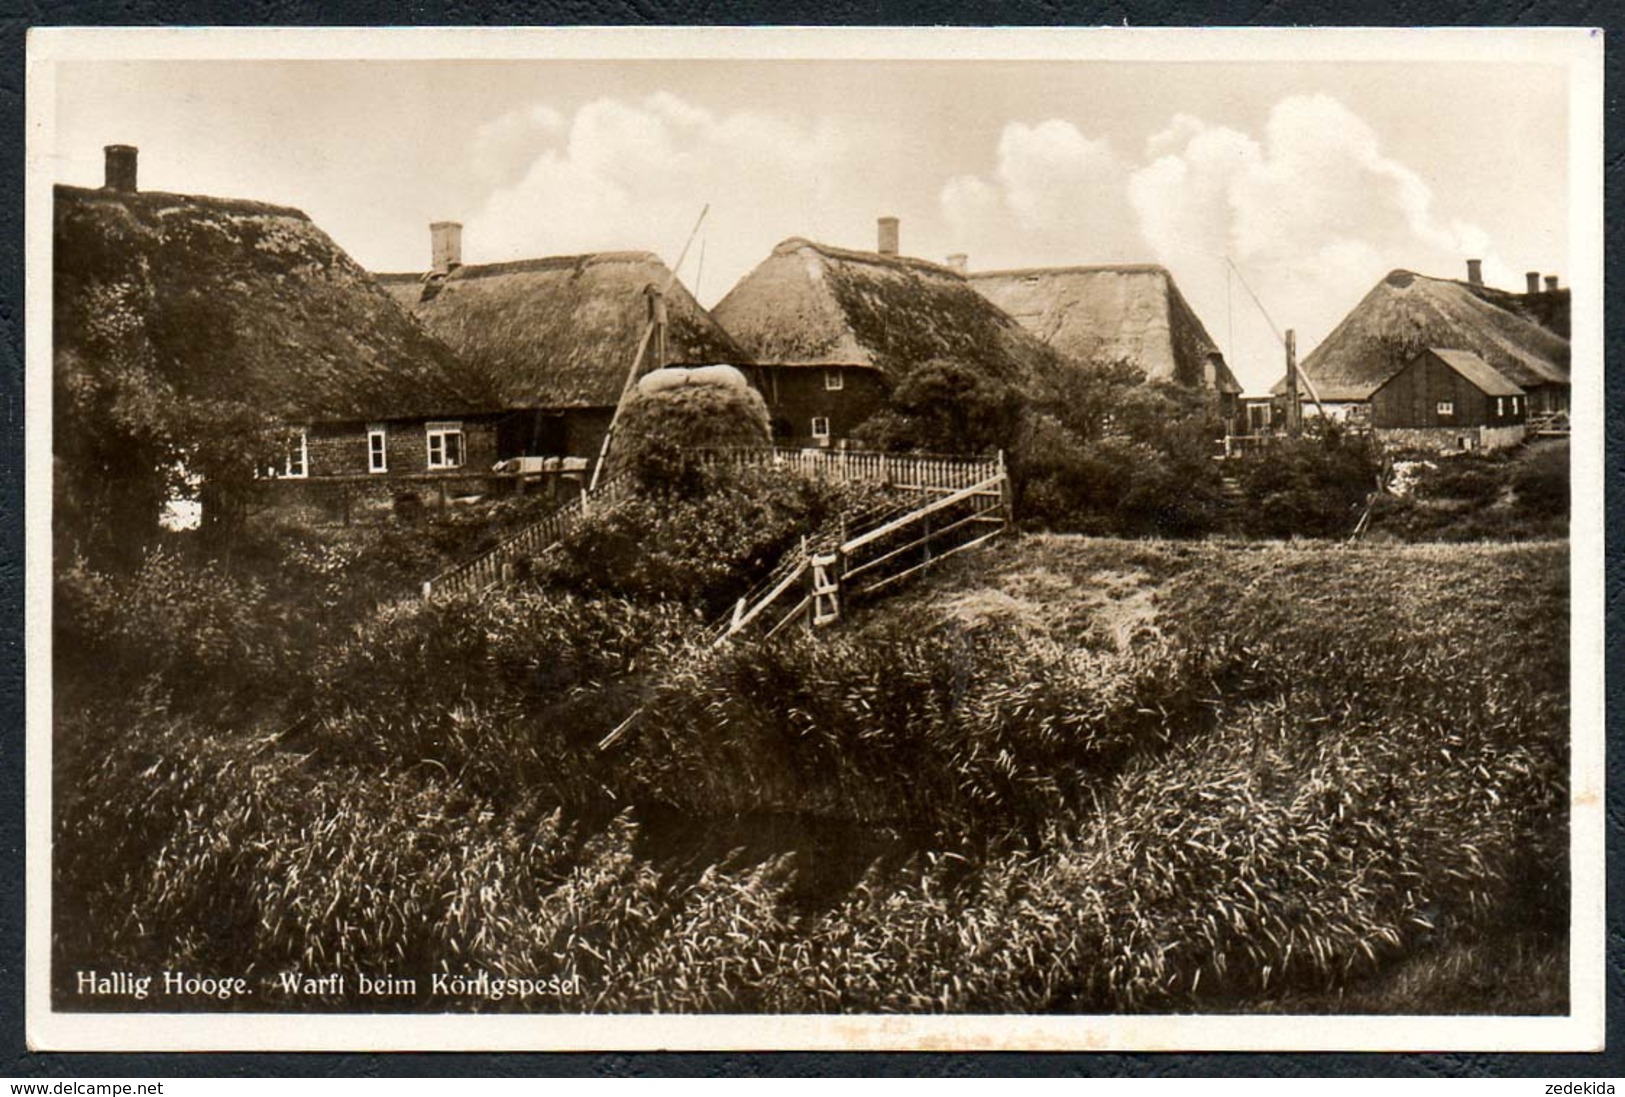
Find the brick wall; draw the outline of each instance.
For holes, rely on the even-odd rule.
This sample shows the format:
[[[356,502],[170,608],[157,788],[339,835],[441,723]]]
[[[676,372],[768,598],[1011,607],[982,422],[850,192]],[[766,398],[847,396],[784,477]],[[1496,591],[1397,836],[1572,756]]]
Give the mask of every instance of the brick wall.
[[[374,424],[385,430],[387,471],[372,474],[369,467],[368,426],[363,424],[317,425],[306,430],[308,473],[309,477],[358,476],[371,475],[383,480],[404,476],[416,476],[438,471],[429,469],[426,422],[420,420]],[[443,421],[462,423],[465,453],[461,469],[465,472],[487,472],[498,459],[496,419],[489,417]]]

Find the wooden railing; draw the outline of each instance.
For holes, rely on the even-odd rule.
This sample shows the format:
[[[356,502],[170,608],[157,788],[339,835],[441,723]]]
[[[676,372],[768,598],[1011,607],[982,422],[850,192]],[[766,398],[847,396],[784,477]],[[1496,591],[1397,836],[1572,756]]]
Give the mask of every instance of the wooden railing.
[[[989,458],[936,455],[896,454],[873,451],[776,448],[706,450],[707,460],[747,467],[769,466],[837,482],[861,481],[884,484],[903,491],[957,491],[998,475],[1004,468],[1002,454]]]
[[[887,514],[867,527],[851,531],[837,546],[819,546],[805,541],[782,561],[769,578],[737,602],[732,612],[713,630],[713,644],[721,644],[760,624],[769,638],[799,620],[817,628],[839,621],[848,602],[871,596],[918,573],[948,557],[981,544],[1008,528],[1011,500],[1009,476],[1001,467],[992,475],[909,508]]]
[[[1002,453],[990,459],[935,455],[903,455],[864,451],[773,448],[700,450],[704,463],[746,467],[763,467],[835,482],[868,482],[884,484],[898,491],[937,495],[957,493],[1006,475]],[[440,573],[422,584],[423,599],[488,588],[502,580],[505,567],[515,559],[539,557],[558,544],[591,510],[613,505],[630,492],[631,479],[623,474],[607,480],[480,555]]]
[[[1527,423],[1527,432],[1532,435],[1557,436],[1568,436],[1571,432],[1570,416],[1566,410],[1529,415]]]
[[[542,519],[505,539],[484,553],[444,571],[422,584],[422,595],[425,600],[489,587],[502,580],[504,567],[515,559],[540,556],[558,544],[586,515],[599,508],[613,505],[627,494],[631,482],[625,477],[615,477],[601,483],[596,491],[582,494],[552,511]]]

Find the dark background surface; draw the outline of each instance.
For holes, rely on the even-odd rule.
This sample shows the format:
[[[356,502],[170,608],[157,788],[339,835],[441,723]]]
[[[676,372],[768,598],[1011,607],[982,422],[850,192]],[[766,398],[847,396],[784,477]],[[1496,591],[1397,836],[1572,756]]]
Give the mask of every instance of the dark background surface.
[[[1458,1054],[751,1053],[475,1054],[30,1054],[24,1043],[24,890],[23,443],[24,267],[23,240],[25,40],[30,25],[517,25],[802,24],[857,25],[1167,26],[1188,25],[1597,26],[1611,35],[1625,28],[1617,3],[1512,0],[1482,3],[1357,0],[1270,0],[1197,5],[1177,0],[1062,4],[1053,0],[978,0],[969,3],[929,2],[650,0],[557,0],[551,3],[379,4],[358,0],[67,0],[31,3],[0,0],[0,602],[0,858],[0,1077],[26,1078],[298,1076],[807,1076],[846,1075],[1179,1077],[1184,1076],[1526,1077],[1562,1081],[1625,1077],[1625,1055],[1616,1047],[1598,1055]],[[1606,666],[1625,666],[1616,627],[1624,592],[1617,555],[1623,513],[1618,491],[1625,447],[1625,370],[1609,369],[1605,377],[1607,509]],[[1607,877],[1611,896],[1622,882],[1619,847],[1625,813],[1625,774],[1614,742],[1621,685],[1617,675],[1608,682]],[[1618,50],[1606,53],[1606,220],[1618,214],[1622,171]],[[1607,1012],[1610,1043],[1617,1043],[1625,958],[1625,904],[1614,902],[1607,912]],[[1608,308],[1605,360],[1611,363],[1622,345],[1618,310]],[[1607,249],[1605,279],[1610,290],[1624,279],[1619,257]]]

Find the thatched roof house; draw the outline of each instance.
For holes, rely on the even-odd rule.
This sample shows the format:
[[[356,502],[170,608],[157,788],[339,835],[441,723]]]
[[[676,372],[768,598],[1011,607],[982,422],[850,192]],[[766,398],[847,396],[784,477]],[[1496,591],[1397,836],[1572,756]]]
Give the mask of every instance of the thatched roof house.
[[[256,408],[287,422],[354,422],[454,414],[490,406],[491,395],[446,346],[430,336],[339,247],[300,210],[241,200],[63,185],[54,189],[54,350],[58,370],[107,353],[110,341],[151,370],[180,398],[224,402]]]
[[[833,247],[797,237],[783,241],[716,306],[714,316],[755,358],[779,440],[829,445],[843,439],[882,405],[889,390],[916,368],[934,360],[950,362],[1030,392],[1040,379],[1065,367],[1061,357],[975,291],[959,270],[897,253],[896,219],[882,218],[879,250],[870,252]]]
[[[975,272],[968,277],[976,290],[1053,348],[1078,361],[1127,362],[1143,371],[1147,380],[1210,388],[1224,397],[1238,397],[1242,390],[1219,350],[1165,268],[1154,264],[1080,266]]]
[[[651,315],[647,287],[663,289],[671,278],[670,269],[652,252],[627,251],[555,257],[485,265],[450,264],[444,274],[379,276],[382,284],[399,301],[406,302],[431,332],[449,345],[492,387],[504,407],[530,409],[613,408],[617,403]],[[646,360],[646,369],[672,364],[748,363],[751,359],[678,281],[664,296],[665,350],[661,361]]]
[[[1020,384],[1056,366],[1057,357],[974,290],[961,273],[949,267],[893,253],[854,251],[795,237],[782,242],[715,307],[716,319],[764,365],[783,367],[845,366],[876,369],[893,384],[915,367],[933,359],[954,359],[1004,381]]]
[[[1566,409],[1570,379],[1569,341],[1514,309],[1497,303],[1485,287],[1398,270],[1387,275],[1300,364],[1321,401],[1332,404],[1361,404],[1427,347],[1470,351],[1528,394],[1533,412]],[[1285,393],[1285,378],[1271,391]]]

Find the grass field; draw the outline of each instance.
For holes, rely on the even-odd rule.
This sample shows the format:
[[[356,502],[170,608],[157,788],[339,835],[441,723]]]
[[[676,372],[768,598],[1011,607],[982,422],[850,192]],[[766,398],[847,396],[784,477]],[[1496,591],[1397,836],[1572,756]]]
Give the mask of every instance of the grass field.
[[[1567,545],[1369,545],[1136,542],[1027,535],[964,556],[834,631],[708,652],[694,646],[701,617],[678,605],[542,588],[387,611],[323,654],[295,692],[304,720],[295,734],[271,735],[269,717],[153,707],[110,729],[62,710],[58,735],[85,737],[58,775],[55,989],[60,1007],[87,1008],[70,990],[75,969],[180,969],[275,979],[279,972],[340,970],[417,977],[423,989],[391,1006],[429,1010],[1561,1012],[1567,1004]],[[580,977],[574,997],[434,997],[428,977],[478,971],[509,978]],[[342,996],[269,992],[207,1008],[375,1009]],[[594,745],[638,705],[645,715],[612,751]]]

